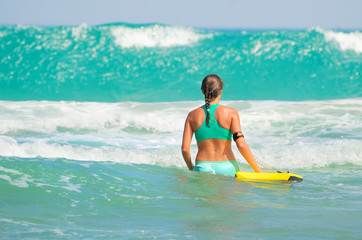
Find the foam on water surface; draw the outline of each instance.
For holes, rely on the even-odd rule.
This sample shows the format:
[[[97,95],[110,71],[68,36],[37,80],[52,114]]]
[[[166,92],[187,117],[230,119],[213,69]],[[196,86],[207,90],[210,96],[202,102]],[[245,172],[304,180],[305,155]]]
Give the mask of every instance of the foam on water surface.
[[[10,102],[2,101],[1,108],[0,130],[2,134],[1,139],[0,155],[30,158],[38,157],[49,158],[62,158],[86,161],[109,161],[122,163],[159,164],[166,166],[184,166],[180,151],[180,147],[184,122],[189,111],[203,104],[202,102],[144,103],[99,103],[77,102]],[[361,118],[362,106],[361,99],[345,99],[347,100],[292,102],[264,101],[226,101],[222,103],[238,110],[240,117],[243,131],[257,158],[268,163],[277,168],[307,168],[328,166],[332,164],[352,164],[361,165],[361,134],[362,127]],[[196,152],[196,143],[193,139],[192,147],[193,157]],[[240,155],[239,160],[244,163]]]
[[[347,32],[349,33],[343,32],[337,32],[329,30],[325,30],[320,28],[316,28],[316,31],[323,33],[327,41],[335,41],[343,51],[350,50],[354,51],[357,53],[361,54],[362,52],[362,32],[357,31],[353,32]]]
[[[115,43],[123,48],[128,48],[133,47],[140,48],[163,47],[186,46],[197,42],[202,39],[211,37],[211,34],[201,34],[190,28],[168,26],[154,25],[149,26],[143,26],[138,28],[134,28],[123,26],[118,26],[112,27],[111,32],[115,39]]]

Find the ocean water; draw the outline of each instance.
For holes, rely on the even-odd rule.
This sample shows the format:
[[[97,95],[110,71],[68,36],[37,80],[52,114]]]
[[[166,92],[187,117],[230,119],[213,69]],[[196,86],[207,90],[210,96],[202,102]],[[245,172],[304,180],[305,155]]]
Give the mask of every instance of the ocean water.
[[[120,23],[97,26],[86,25],[51,27],[25,26],[0,26],[0,239],[348,239],[362,239],[362,188],[362,31],[340,31],[317,28],[301,30],[207,30],[155,24],[133,25]],[[200,87],[203,76],[215,72],[225,81],[225,87],[221,103],[237,109],[239,113],[243,132],[256,158],[281,171],[288,171],[304,176],[302,183],[274,182],[243,182],[227,176],[190,172],[183,161],[180,150],[184,121],[189,111],[203,104]],[[238,154],[237,159],[243,171],[253,171]],[[194,139],[191,148],[192,157],[198,150]]]

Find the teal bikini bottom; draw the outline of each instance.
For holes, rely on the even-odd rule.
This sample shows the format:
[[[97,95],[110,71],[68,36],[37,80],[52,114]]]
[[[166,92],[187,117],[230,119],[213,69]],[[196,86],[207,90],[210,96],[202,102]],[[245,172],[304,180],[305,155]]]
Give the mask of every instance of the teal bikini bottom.
[[[193,169],[195,171],[203,172],[207,172],[216,174],[220,174],[234,176],[237,171],[239,171],[239,167],[236,160],[231,160],[227,161],[196,161],[196,163]]]

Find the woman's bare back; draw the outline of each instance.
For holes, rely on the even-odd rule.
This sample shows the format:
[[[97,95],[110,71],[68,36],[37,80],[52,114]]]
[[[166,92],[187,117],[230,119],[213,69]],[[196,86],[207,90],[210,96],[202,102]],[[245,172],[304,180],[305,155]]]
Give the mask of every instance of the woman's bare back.
[[[231,145],[231,141],[221,139],[212,138],[206,139],[197,143],[198,145],[198,151],[195,161],[221,161],[234,160],[236,159],[232,151]],[[226,129],[231,130],[232,126],[232,121],[233,115],[236,110],[219,104],[215,111],[215,118],[218,123],[222,127]],[[190,122],[191,127],[194,132],[202,125],[206,117],[204,109],[200,107],[191,112],[189,116]]]

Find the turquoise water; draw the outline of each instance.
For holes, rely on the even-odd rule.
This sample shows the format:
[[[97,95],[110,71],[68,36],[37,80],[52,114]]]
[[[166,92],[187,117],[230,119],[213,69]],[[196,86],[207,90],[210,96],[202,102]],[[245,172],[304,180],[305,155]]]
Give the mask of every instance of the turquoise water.
[[[2,239],[270,239],[361,239],[362,159],[362,67],[362,33],[358,31],[342,32],[317,28],[294,31],[271,31],[205,30],[153,24],[143,25],[112,24],[100,26],[64,26],[53,28],[30,26],[0,26],[0,170],[0,230]],[[238,109],[244,134],[256,158],[278,169],[302,175],[305,181],[299,183],[276,183],[242,182],[231,177],[198,173],[188,171],[180,153],[183,124],[189,111],[203,104],[200,88],[202,78],[209,73],[217,73],[226,82],[221,104]],[[252,171],[239,154],[237,158],[242,170]],[[192,157],[196,154],[197,148],[194,139],[191,148]]]
[[[304,183],[294,185],[250,182],[242,182],[226,176],[216,176],[185,171],[181,168],[153,166],[155,165],[83,162],[60,159],[15,159],[1,158],[2,169],[13,179],[9,182],[1,181],[1,189],[7,194],[2,194],[1,225],[4,239],[42,238],[47,239],[101,238],[130,239],[144,238],[171,239],[275,239],[280,238],[291,239],[359,239],[361,235],[360,222],[361,180],[356,178],[362,171],[361,166],[334,166],[329,169],[297,170],[305,179]]]
[[[115,24],[102,26],[90,26],[84,25],[72,27],[41,28],[30,26],[0,26],[0,70],[1,100],[60,100],[105,102],[134,101],[150,102],[196,100],[200,99],[200,79],[211,72],[219,74],[225,82],[225,100],[320,100],[362,97],[362,74],[361,69],[362,55],[361,32],[336,32],[318,28],[296,31],[215,31],[157,25],[136,25]]]
[[[130,165],[110,163],[83,162],[60,159],[11,159],[1,158],[1,164],[6,168],[16,168],[18,172],[12,172],[12,183],[1,182],[1,189],[8,193],[2,197],[3,205],[1,215],[7,217],[1,221],[2,229],[6,231],[6,237],[22,239],[27,237],[60,239],[67,238],[114,238],[118,239],[141,238],[182,239],[186,238],[197,239],[219,238],[234,239],[244,238],[259,239],[290,238],[297,239],[324,238],[329,236],[335,239],[344,238],[359,239],[361,232],[359,227],[360,219],[360,202],[361,180],[356,182],[353,174],[360,174],[362,167],[344,166],[332,167],[333,176],[326,169],[308,170],[298,170],[307,179],[301,184],[272,184],[238,181],[226,176],[213,176],[185,171],[181,169],[139,164]],[[18,198],[26,194],[26,198]]]

